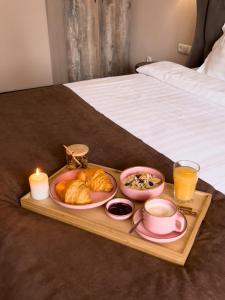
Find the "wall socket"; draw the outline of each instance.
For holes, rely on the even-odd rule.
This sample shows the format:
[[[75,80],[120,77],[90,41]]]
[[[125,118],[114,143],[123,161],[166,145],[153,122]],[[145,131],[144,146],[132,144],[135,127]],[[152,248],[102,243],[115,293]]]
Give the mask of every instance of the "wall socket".
[[[147,62],[151,63],[152,61],[152,57],[151,56],[147,56],[146,58],[146,62]]]
[[[191,53],[191,47],[192,49],[191,45],[183,44],[184,43],[179,43],[178,46],[178,52],[185,55],[189,55],[190,51]]]

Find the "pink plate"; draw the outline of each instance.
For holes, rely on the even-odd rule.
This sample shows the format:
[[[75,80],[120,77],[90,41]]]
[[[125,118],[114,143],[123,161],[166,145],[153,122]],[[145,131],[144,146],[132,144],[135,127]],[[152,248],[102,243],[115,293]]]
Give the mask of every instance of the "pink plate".
[[[68,171],[60,175],[53,180],[50,185],[50,195],[53,200],[58,204],[66,208],[79,209],[81,210],[94,208],[102,205],[114,197],[117,191],[117,184],[115,179],[111,174],[107,173],[108,177],[109,176],[113,186],[113,188],[111,192],[91,192],[91,197],[93,202],[89,204],[79,205],[68,204],[64,203],[62,199],[57,195],[55,188],[56,184],[64,180],[75,179],[77,174],[81,169],[78,169],[74,170]]]
[[[183,231],[181,232],[176,232],[174,231],[168,234],[162,235],[156,234],[151,232],[145,228],[142,222],[137,226],[136,230],[137,234],[146,239],[153,242],[158,243],[168,243],[173,242],[183,237],[185,234],[187,230],[187,221],[185,217],[182,213],[178,212],[184,219],[186,224]],[[142,216],[141,209],[138,209],[135,213],[133,217],[133,222],[134,224],[138,222]]]

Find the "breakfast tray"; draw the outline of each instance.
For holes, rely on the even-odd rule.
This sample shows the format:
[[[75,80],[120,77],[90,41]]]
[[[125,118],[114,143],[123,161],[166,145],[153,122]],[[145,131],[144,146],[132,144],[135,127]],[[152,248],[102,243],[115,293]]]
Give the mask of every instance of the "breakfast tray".
[[[211,201],[211,194],[203,192],[195,191],[194,200],[192,205],[193,210],[197,212],[197,216],[186,216],[188,225],[186,234],[180,239],[174,242],[163,244],[157,244],[143,239],[134,232],[131,234],[128,233],[132,225],[132,218],[124,221],[119,221],[111,219],[105,214],[103,206],[87,210],[77,210],[65,208],[60,206],[51,199],[50,197],[44,200],[33,200],[29,193],[21,198],[21,203],[22,207],[32,211],[46,216],[96,234],[138,250],[157,257],[180,265],[184,265],[192,247],[201,224],[205,216]],[[173,185],[166,183],[164,191],[160,197],[172,200],[173,198]],[[115,177],[119,187],[119,178],[121,171],[101,166],[106,171]],[[50,181],[68,169],[64,167],[50,177]],[[139,203],[135,202],[135,210],[143,207],[143,203]],[[118,191],[116,197],[124,197],[118,187]],[[99,165],[89,164],[89,166],[97,166]]]

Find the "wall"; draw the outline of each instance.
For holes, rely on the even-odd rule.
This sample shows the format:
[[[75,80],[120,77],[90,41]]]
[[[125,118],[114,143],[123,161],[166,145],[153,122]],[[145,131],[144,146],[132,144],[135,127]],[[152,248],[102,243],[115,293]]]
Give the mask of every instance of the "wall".
[[[65,34],[65,25],[64,2],[65,0],[46,0],[47,16],[49,34],[50,46],[52,69],[53,80],[54,84],[64,83],[68,82],[67,57],[66,41]]]
[[[52,76],[50,52],[49,47],[45,0],[0,0],[0,92],[22,89],[41,86],[52,84]],[[181,63],[185,63],[186,57],[177,53],[177,42],[191,43],[195,24],[195,0],[133,0],[132,13],[131,44],[130,63],[132,66],[137,62],[145,60],[147,54],[158,60],[163,60],[167,59]],[[51,5],[51,9],[48,14],[51,20],[50,33],[52,54],[54,83],[67,82],[67,77],[65,47],[63,21],[63,0],[47,0]]]
[[[130,44],[130,54],[128,53],[130,64],[130,68],[133,73],[136,62],[144,61],[148,55],[153,57],[156,60],[169,60],[183,64],[185,63],[187,56],[177,53],[177,46],[178,42],[191,44],[193,37],[195,27],[196,11],[195,0],[132,0],[132,20]],[[53,69],[53,77],[55,83],[65,82],[68,80],[66,63],[67,64],[66,58],[65,35],[63,28],[64,23],[63,4],[64,0],[47,0],[48,21],[51,45],[51,53]]]
[[[139,62],[144,61],[148,55],[159,61],[162,60],[169,60],[183,64],[185,63],[187,56],[177,53],[177,46],[179,42],[191,44],[195,28],[196,10],[195,4],[197,0],[133,0],[132,16],[133,24],[131,32],[132,33],[131,40],[130,62],[132,66]]]
[[[15,0],[11,1],[7,0],[1,0],[0,3],[0,92],[43,86],[52,84],[52,80],[51,63],[48,36],[47,20],[46,15],[45,0]]]

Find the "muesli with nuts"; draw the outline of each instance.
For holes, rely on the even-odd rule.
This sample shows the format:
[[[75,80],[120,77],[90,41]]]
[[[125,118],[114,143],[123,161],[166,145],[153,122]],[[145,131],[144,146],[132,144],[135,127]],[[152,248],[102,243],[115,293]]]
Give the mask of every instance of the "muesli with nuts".
[[[127,186],[133,189],[142,190],[155,188],[157,186],[162,183],[162,180],[160,178],[153,176],[155,175],[145,173],[142,173],[138,174],[133,174],[128,176],[125,181],[125,186]]]

